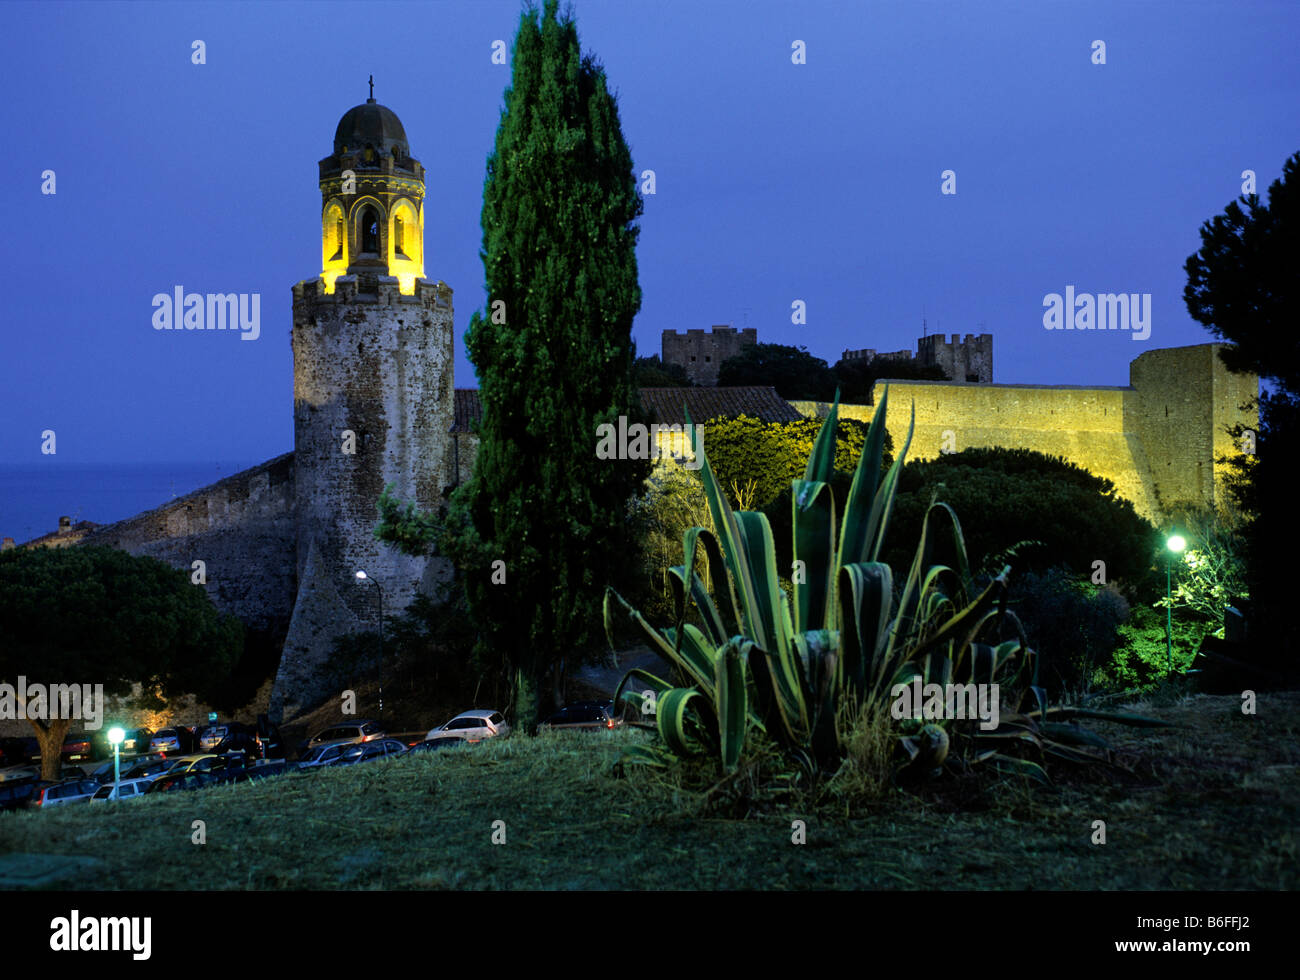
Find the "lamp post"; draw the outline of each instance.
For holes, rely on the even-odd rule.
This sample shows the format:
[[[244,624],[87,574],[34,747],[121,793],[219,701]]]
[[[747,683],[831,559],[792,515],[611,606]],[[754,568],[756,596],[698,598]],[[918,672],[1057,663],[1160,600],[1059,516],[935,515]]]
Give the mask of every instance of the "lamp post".
[[[1167,553],[1166,558],[1167,580],[1166,605],[1167,615],[1166,631],[1167,645],[1167,676],[1172,675],[1172,635],[1171,568],[1173,555],[1181,553],[1186,547],[1185,539],[1176,533],[1167,538]]]
[[[114,726],[107,734],[108,739],[114,750],[114,787],[112,797],[115,800],[119,798],[120,790],[120,746],[124,739],[125,733],[121,727]]]
[[[358,570],[355,574],[357,579],[362,582],[370,582],[376,585],[379,598],[379,665],[378,704],[378,713],[382,718],[383,702],[382,686],[383,676],[383,591],[377,579],[369,578],[365,570]]]

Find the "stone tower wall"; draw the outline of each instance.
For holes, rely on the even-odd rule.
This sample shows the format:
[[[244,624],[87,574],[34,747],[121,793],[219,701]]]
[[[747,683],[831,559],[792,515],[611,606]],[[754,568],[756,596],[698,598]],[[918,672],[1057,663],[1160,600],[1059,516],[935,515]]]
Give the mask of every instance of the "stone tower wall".
[[[375,585],[356,581],[355,572],[362,568],[382,587],[385,618],[395,615],[448,571],[443,561],[407,556],[373,538],[377,500],[387,484],[394,484],[397,496],[426,510],[437,510],[445,488],[453,483],[450,429],[454,420],[453,325],[452,291],[444,284],[418,280],[413,295],[401,295],[396,277],[360,275],[338,277],[330,294],[317,279],[294,286],[293,316],[296,548],[299,595],[276,684],[277,714],[296,703],[308,704],[316,694],[309,682],[330,654],[334,639],[341,633],[378,626],[378,598]],[[355,433],[355,453],[344,453],[344,432]]]
[[[946,342],[941,334],[928,335],[918,339],[917,361],[922,366],[939,366],[952,381],[963,382],[992,383],[993,373],[992,335],[985,333],[977,336],[968,334],[963,339],[954,333],[951,340]]]

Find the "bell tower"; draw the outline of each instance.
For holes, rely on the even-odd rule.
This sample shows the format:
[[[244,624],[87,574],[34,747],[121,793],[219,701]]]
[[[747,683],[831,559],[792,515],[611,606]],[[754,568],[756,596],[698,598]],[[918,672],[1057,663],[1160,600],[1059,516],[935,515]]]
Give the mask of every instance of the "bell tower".
[[[345,112],[336,129],[332,154],[319,162],[322,202],[322,280],[330,293],[339,275],[366,272],[397,277],[403,294],[411,295],[416,280],[424,277],[423,235],[425,186],[423,165],[411,156],[406,134],[397,115],[374,100],[372,75],[368,101]]]
[[[333,154],[320,161],[322,265],[320,275],[293,286],[294,461],[297,597],[275,687],[274,715],[338,694],[321,688],[335,640],[346,633],[378,630],[380,590],[386,620],[451,571],[445,559],[407,556],[374,539],[379,497],[390,484],[398,498],[436,512],[453,480],[450,430],[454,420],[454,355],[452,290],[443,282],[424,278],[423,231],[424,167],[411,156],[404,128],[396,115],[372,96],[345,113],[336,127]]]

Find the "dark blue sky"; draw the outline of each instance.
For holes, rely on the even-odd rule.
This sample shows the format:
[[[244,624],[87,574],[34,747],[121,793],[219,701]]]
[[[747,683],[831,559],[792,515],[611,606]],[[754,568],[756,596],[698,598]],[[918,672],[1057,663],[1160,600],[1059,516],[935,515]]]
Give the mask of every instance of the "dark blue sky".
[[[641,353],[658,353],[660,331],[727,323],[757,327],[761,340],[804,345],[832,363],[844,347],[914,348],[924,312],[932,332],[992,332],[996,382],[1127,384],[1127,363],[1144,350],[1210,340],[1182,306],[1183,262],[1198,246],[1197,228],[1239,194],[1243,169],[1256,170],[1261,194],[1300,145],[1300,3],[1245,2],[763,2],[586,0],[575,5],[583,46],[605,63],[637,169],[655,169],[658,194],[647,198],[638,258],[644,301],[633,331]],[[510,69],[490,64],[492,41],[512,41],[521,4],[517,3],[4,4],[3,182],[5,279],[0,328],[0,463],[48,466],[155,461],[263,460],[292,448],[291,285],[320,271],[318,167],[342,113],[366,98],[366,75],[375,74],[377,100],[396,111],[427,174],[426,273],[455,289],[458,387],[476,385],[463,345],[464,325],[484,300],[479,221],[483,175]],[[1148,342],[1121,332],[1048,332],[1042,327],[1043,297],[1072,283],[1080,292],[1151,292],[1154,324]],[[151,297],[180,285],[197,292],[261,293],[262,337],[250,343],[229,332],[153,331]],[[40,456],[41,430],[57,431],[57,457]],[[807,301],[808,325],[790,324],[792,300]],[[57,196],[41,195],[41,171],[57,171]],[[957,172],[957,196],[939,194],[944,169]],[[807,65],[791,65],[791,42],[806,41]],[[1107,64],[1090,63],[1093,40],[1106,41]],[[191,64],[192,40],[206,42],[206,65]]]

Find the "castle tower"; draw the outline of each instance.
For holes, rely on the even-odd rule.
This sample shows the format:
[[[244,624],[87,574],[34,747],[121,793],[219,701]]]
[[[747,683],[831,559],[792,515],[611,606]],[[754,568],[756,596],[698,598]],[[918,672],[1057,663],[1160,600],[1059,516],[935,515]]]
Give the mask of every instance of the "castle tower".
[[[381,588],[385,618],[395,615],[446,571],[444,561],[408,557],[374,540],[377,501],[387,484],[394,484],[397,497],[435,511],[453,479],[449,449],[454,413],[453,291],[444,283],[424,279],[423,232],[424,167],[411,156],[402,124],[391,110],[376,103],[373,97],[345,113],[336,128],[333,153],[320,162],[322,269],[319,277],[293,286],[294,438],[297,598],[277,682],[277,713],[325,693],[314,685],[338,635],[379,627],[378,596],[374,583],[359,583],[354,574],[361,569]]]

